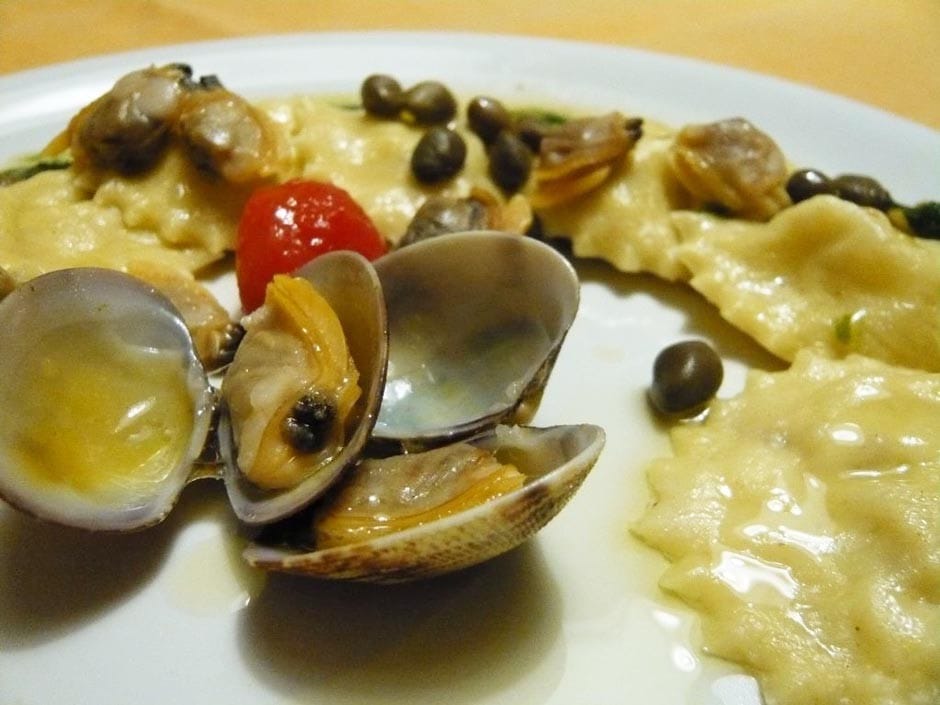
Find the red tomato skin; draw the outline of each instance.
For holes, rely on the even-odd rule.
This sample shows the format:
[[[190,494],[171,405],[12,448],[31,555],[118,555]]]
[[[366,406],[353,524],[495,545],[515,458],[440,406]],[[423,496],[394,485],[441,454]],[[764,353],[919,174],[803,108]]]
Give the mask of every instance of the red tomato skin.
[[[292,272],[315,257],[334,250],[353,250],[372,260],[387,252],[385,241],[361,206],[344,190],[332,184],[323,182],[294,180],[277,185],[262,187],[253,192],[245,204],[238,228],[235,265],[237,282],[243,311],[247,313],[262,305],[266,287],[275,274]]]

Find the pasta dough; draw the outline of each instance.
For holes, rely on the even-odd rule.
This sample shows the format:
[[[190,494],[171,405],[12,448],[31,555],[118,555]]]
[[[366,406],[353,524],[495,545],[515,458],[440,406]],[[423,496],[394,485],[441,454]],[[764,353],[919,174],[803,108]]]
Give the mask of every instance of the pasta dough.
[[[234,249],[238,221],[252,185],[233,185],[199,172],[178,148],[171,148],[154,168],[138,176],[76,172],[71,169],[44,173],[0,189],[0,264],[19,282],[44,272],[70,266],[101,266],[123,270],[133,260],[154,261],[194,273]],[[273,119],[291,156],[278,179],[302,178],[328,180],[349,191],[368,213],[384,236],[397,243],[418,207],[431,192],[454,197],[466,197],[474,186],[497,190],[488,177],[486,159],[478,138],[467,134],[468,157],[461,175],[439,187],[423,186],[410,176],[409,157],[422,131],[399,122],[376,120],[320,99],[297,97],[262,103],[260,107]]]
[[[854,351],[899,365],[940,372],[940,245],[896,231],[883,214],[830,196],[818,196],[785,209],[768,223],[724,219],[700,213],[676,212],[672,217],[680,235],[679,259],[691,272],[690,284],[720,309],[725,318],[775,354],[790,362],[801,348],[816,347],[838,357]]]
[[[656,460],[648,470],[655,501],[636,525],[635,533],[673,560],[659,584],[688,602],[700,613],[705,648],[713,654],[741,663],[760,676],[768,705],[925,705],[940,702],[940,426],[940,375],[898,368],[854,354],[838,362],[803,350],[787,372],[751,372],[744,392],[735,399],[715,402],[704,424],[677,427],[672,434],[675,457]]]
[[[319,98],[301,97],[261,104],[268,115],[285,130],[293,153],[293,173],[302,178],[329,181],[348,191],[369,215],[381,233],[396,244],[404,234],[408,224],[425,198],[432,193],[455,198],[468,196],[473,187],[481,187],[495,193],[499,190],[487,176],[487,161],[480,139],[461,129],[468,151],[463,169],[456,177],[438,186],[429,187],[421,184],[410,174],[410,156],[424,129],[409,126],[399,121],[370,118],[357,110],[344,109]]]
[[[540,212],[546,231],[569,238],[577,257],[601,257],[623,272],[649,272],[668,280],[680,280],[688,277],[687,269],[677,257],[678,236],[669,216],[671,210],[687,205],[688,199],[672,172],[669,162],[669,150],[675,136],[669,129],[644,121],[644,134],[632,151],[603,185],[576,201]]]
[[[124,186],[115,183],[105,203],[88,197],[69,170],[43,172],[29,179],[0,189],[0,264],[16,282],[22,282],[48,271],[74,266],[97,266],[119,269],[136,260],[149,261],[188,271],[196,270],[220,256],[211,243],[220,226],[215,216],[198,216],[206,211],[206,205],[199,208],[194,217],[183,217],[176,232],[179,240],[171,246],[153,228],[128,226],[122,207],[137,203],[128,213],[137,213],[136,218],[165,219],[172,218],[167,206],[140,193],[134,195]],[[195,238],[201,224],[206,226],[206,242],[201,242]],[[149,187],[158,188],[152,180]]]

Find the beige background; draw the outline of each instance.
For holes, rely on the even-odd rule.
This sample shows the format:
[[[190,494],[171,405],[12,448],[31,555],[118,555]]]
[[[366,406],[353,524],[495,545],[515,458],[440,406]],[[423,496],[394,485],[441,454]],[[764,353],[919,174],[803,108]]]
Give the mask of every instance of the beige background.
[[[620,44],[698,58],[774,75],[854,98],[940,130],[940,0],[563,0],[405,0],[394,2],[371,0],[84,0],[0,0],[0,74],[98,54],[168,43],[281,32],[375,29],[433,29],[533,35]]]

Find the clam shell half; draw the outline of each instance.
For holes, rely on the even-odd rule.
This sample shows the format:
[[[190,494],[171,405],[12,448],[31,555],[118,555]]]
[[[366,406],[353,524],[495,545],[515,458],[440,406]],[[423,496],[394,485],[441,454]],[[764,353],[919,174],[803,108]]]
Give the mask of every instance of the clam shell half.
[[[382,583],[406,582],[451,572],[485,561],[509,550],[527,540],[558,514],[580,486],[598,458],[606,439],[603,428],[587,424],[544,428],[502,425],[468,441],[495,453],[498,458],[515,465],[528,479],[521,488],[483,504],[435,521],[360,543],[315,551],[292,550],[253,543],[243,553],[249,565],[272,571],[295,573],[321,578]]]
[[[376,420],[385,380],[388,348],[388,332],[381,286],[373,268],[364,257],[352,251],[338,251],[321,255],[294,273],[310,281],[336,314],[342,326],[350,352],[358,370],[362,394],[353,412],[352,429],[342,450],[325,466],[292,488],[280,490],[265,490],[248,481],[237,466],[237,444],[227,410],[224,403],[221,410],[218,436],[221,455],[224,461],[223,476],[231,506],[240,520],[250,525],[267,524],[289,515],[308,505],[329,488],[346,468],[357,460],[369,437]]]
[[[438,236],[394,251],[374,262],[385,295],[390,338],[387,383],[374,433],[375,439],[414,449],[466,437],[502,422],[525,423],[529,418],[514,416],[522,403],[538,399],[579,306],[579,281],[571,264],[554,249],[533,238],[496,231],[472,231]]]
[[[126,274],[99,268],[79,268],[54,271],[26,282],[0,302],[0,474],[0,496],[23,511],[48,521],[91,530],[124,531],[143,528],[161,521],[171,509],[186,482],[210,430],[214,396],[187,329],[176,308],[153,288]]]

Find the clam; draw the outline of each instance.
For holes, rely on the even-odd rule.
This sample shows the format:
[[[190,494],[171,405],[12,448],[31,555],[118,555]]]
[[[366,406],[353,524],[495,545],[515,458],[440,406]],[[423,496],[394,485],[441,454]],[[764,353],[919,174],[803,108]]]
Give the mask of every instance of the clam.
[[[544,428],[500,425],[472,438],[435,449],[388,458],[364,460],[354,468],[325,502],[309,515],[308,537],[320,543],[311,548],[264,544],[263,535],[243,552],[252,567],[324,578],[389,583],[422,579],[468,567],[509,551],[535,534],[563,508],[591,470],[603,447],[606,438],[602,428],[587,424]],[[464,481],[455,477],[461,470],[472,476]]]
[[[577,313],[580,286],[575,272],[567,260],[546,244],[531,238],[494,231],[477,231],[442,235],[396,250],[374,262],[385,296],[389,330],[388,372],[381,405],[373,433],[376,440],[413,448],[465,437],[502,422],[526,422],[534,410],[563,341]]]
[[[247,331],[223,380],[219,443],[224,465],[223,475],[231,505],[239,519],[248,524],[270,523],[301,509],[321,495],[360,454],[375,423],[385,379],[388,334],[381,289],[374,270],[365,258],[353,252],[339,251],[323,255],[298,270],[293,278],[277,278],[269,287],[265,305],[242,321]]]
[[[0,369],[3,373],[0,396],[0,496],[22,511],[52,522],[93,530],[127,531],[145,527],[163,520],[188,480],[220,476],[207,449],[216,447],[232,461],[222,473],[234,511],[247,523],[271,522],[312,502],[359,455],[375,420],[384,379],[387,335],[380,288],[373,269],[361,255],[345,252],[331,254],[305,267],[297,282],[315,282],[317,294],[336,321],[337,332],[358,366],[356,391],[342,420],[342,440],[318,470],[288,487],[271,490],[255,486],[236,468],[230,409],[225,407],[216,430],[213,423],[218,400],[182,314],[161,292],[137,277],[107,269],[80,268],[55,271],[25,283],[3,300],[0,309]],[[275,349],[261,376],[276,376],[280,362]],[[262,380],[250,391],[262,397],[270,380]],[[302,307],[304,302],[290,300],[287,307]]]
[[[127,531],[157,523],[170,511],[204,445],[210,429],[214,396],[185,325],[175,308],[153,288],[125,274],[103,269],[84,268],[55,271],[21,285],[0,302],[0,483],[0,495],[12,505],[45,520],[92,530]]]
[[[564,506],[594,463],[605,441],[602,429],[588,425],[539,429],[516,425],[531,417],[578,306],[578,280],[570,264],[547,245],[518,235],[481,231],[444,235],[409,246],[371,263],[353,252],[332,252],[271,283],[265,305],[243,320],[245,335],[222,379],[221,395],[211,386],[180,311],[151,285],[127,274],[95,268],[60,270],[23,284],[0,303],[0,373],[0,497],[42,519],[88,529],[131,530],[157,523],[168,513],[188,480],[221,475],[234,513],[246,524],[282,526],[317,516],[317,547],[272,547],[256,542],[245,556],[258,567],[329,577],[390,582],[426,577],[472,565],[507,551],[536,532]],[[218,472],[204,463],[216,443],[224,466]],[[384,507],[419,494],[425,498],[400,509]]]

